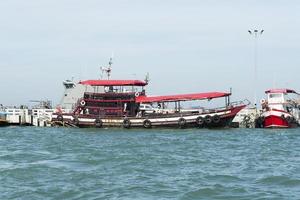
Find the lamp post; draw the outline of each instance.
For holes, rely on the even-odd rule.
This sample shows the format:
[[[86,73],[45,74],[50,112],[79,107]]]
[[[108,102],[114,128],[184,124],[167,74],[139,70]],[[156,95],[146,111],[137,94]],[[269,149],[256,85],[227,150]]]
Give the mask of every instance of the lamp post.
[[[254,37],[254,85],[253,83],[254,89],[254,105],[256,109],[257,107],[257,95],[256,91],[257,81],[257,42],[258,38],[264,31],[263,29],[259,30],[255,29],[253,30],[248,30],[248,33],[252,36]]]

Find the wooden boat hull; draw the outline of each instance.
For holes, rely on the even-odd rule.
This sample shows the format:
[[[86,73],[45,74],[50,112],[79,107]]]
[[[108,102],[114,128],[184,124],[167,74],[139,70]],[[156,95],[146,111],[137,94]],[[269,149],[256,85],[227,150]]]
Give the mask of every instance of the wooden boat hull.
[[[94,127],[98,128],[105,127],[113,127],[136,128],[144,128],[167,127],[173,127],[180,128],[195,127],[204,128],[202,127],[210,128],[225,127],[229,125],[235,116],[239,111],[245,107],[245,105],[239,105],[241,106],[230,107],[220,110],[216,110],[212,112],[206,113],[185,113],[163,114],[156,114],[148,115],[141,117],[128,117],[124,116],[118,117],[104,117],[88,115],[75,115],[71,113],[65,114],[54,113],[52,117],[52,124],[55,126],[60,126],[83,127]]]

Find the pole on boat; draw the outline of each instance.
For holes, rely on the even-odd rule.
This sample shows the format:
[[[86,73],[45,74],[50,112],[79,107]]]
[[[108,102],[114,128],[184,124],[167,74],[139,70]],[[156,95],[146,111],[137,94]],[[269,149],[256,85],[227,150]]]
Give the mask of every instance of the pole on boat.
[[[110,80],[111,73],[112,69],[112,64],[113,64],[112,60],[113,58],[113,54],[110,58],[109,62],[108,67],[100,67],[101,72],[102,72],[100,77],[101,77],[102,80],[103,76],[104,71],[105,72],[107,76],[107,79]]]
[[[259,30],[257,29],[253,29],[255,30],[248,30],[248,32],[251,36],[252,34],[254,38],[254,86],[253,84],[254,88],[254,106],[256,110],[257,108],[257,95],[256,91],[257,81],[257,42],[258,38],[264,31],[263,29]]]

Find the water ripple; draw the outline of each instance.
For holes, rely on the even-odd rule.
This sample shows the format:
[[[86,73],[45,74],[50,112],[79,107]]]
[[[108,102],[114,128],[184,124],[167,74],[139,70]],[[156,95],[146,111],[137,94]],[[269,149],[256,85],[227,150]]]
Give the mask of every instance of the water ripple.
[[[222,130],[190,129],[179,130],[165,129],[154,129],[150,130],[136,129],[131,130],[115,129],[83,129],[9,127],[0,129],[0,199],[231,199],[299,199],[300,193],[300,129],[269,130],[257,129],[226,129]]]

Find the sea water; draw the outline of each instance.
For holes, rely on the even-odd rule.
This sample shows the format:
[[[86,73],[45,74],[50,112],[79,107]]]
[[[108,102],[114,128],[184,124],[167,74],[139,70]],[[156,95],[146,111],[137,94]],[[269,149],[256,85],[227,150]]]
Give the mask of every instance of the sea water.
[[[115,128],[107,129],[40,128],[32,127],[9,127],[0,129],[0,199],[111,199],[226,199],[230,200],[261,199],[300,199],[300,129],[284,129],[278,130],[256,129],[221,129],[217,130],[201,129],[121,129]]]

